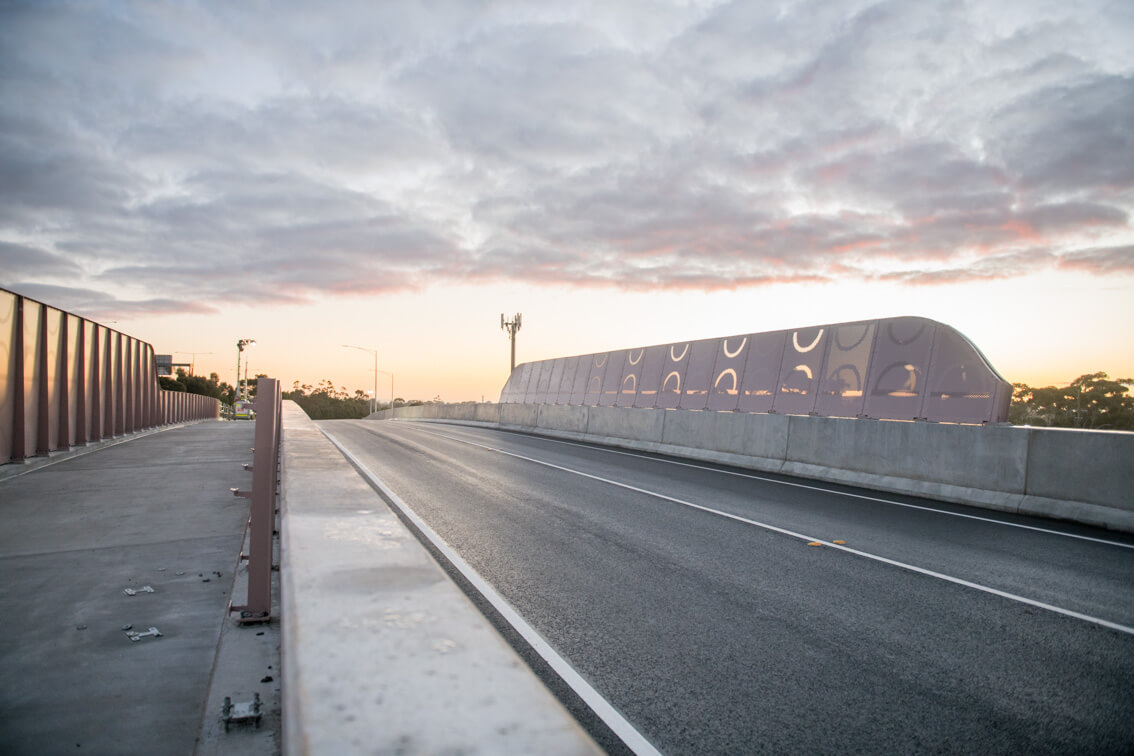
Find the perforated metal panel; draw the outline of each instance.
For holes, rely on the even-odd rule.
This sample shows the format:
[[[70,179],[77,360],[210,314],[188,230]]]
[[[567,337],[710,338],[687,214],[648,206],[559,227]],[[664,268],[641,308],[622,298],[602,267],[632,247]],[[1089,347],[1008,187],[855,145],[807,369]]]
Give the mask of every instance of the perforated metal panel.
[[[1006,422],[1012,389],[971,342],[950,326],[914,316],[880,320],[844,323],[633,348],[518,365],[502,391],[500,402],[551,403],[649,408],[756,412],[968,423]]]

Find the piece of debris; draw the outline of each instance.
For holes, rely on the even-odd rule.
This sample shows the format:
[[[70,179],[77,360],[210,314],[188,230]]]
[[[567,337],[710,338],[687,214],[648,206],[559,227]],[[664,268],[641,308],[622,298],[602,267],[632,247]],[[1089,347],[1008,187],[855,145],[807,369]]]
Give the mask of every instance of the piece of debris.
[[[174,575],[181,576],[182,576],[186,574],[184,571],[178,571],[174,573],[176,574]]]
[[[145,637],[161,637],[162,633],[155,627],[150,627],[147,632],[126,631],[126,634],[132,642],[136,642]]]
[[[204,578],[203,577],[202,582],[206,583],[210,582],[210,578]]]
[[[225,732],[229,730],[230,723],[238,723],[253,722],[258,729],[260,725],[261,717],[261,704],[260,697],[257,692],[251,701],[233,704],[230,697],[226,696],[222,709],[222,720],[225,726]]]
[[[123,593],[129,596],[133,596],[139,593],[154,593],[155,591],[152,586],[147,585],[137,589],[129,588],[124,588]]]
[[[273,681],[275,679],[270,675],[266,675],[268,676],[263,677],[260,682],[263,683],[269,683]]]
[[[86,629],[87,629],[87,625],[80,625],[76,626],[76,631],[82,631]]]
[[[127,625],[123,625],[121,629],[124,631],[127,631],[132,630],[133,626],[132,624],[125,624]]]

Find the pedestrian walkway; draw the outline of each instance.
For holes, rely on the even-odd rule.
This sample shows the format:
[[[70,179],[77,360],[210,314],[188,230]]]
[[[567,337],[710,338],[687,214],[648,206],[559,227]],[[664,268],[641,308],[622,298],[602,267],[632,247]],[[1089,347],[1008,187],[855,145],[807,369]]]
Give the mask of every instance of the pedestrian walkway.
[[[48,464],[0,481],[0,655],[0,754],[185,754],[223,750],[197,744],[199,733],[215,731],[220,712],[205,711],[222,629],[228,627],[226,611],[248,514],[248,500],[232,496],[230,487],[249,488],[252,477],[240,465],[251,461],[252,423],[210,421],[173,428]],[[275,674],[248,669],[266,704],[280,699],[278,667]],[[278,734],[278,708],[271,723]],[[142,636],[131,641],[128,630]]]

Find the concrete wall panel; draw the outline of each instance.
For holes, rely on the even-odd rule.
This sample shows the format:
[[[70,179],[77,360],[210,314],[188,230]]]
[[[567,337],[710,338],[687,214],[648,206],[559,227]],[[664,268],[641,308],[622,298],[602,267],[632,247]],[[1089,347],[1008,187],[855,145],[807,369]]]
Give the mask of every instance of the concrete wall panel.
[[[1056,499],[1067,499],[1112,505],[1116,502],[1125,502],[1125,509],[1134,510],[1134,433],[1043,428],[1029,428],[1016,431],[1029,434],[1029,446],[1027,476],[1027,494],[1034,496]]]
[[[530,427],[535,427],[537,424],[541,405],[527,404],[523,405],[515,404],[501,405],[500,418],[500,423],[507,425],[516,425]]]
[[[540,410],[537,422],[538,427],[558,431],[577,433],[585,433],[587,428],[589,408],[582,406],[554,405],[544,405]]]
[[[788,418],[783,416],[728,412],[697,412],[677,410],[666,412],[663,436],[663,443],[682,447],[703,449],[726,453],[757,457],[782,461],[785,455],[788,433]]]
[[[476,421],[498,423],[500,422],[500,409],[501,405],[490,403],[483,403],[475,405],[474,418]]]
[[[787,461],[956,486],[991,489],[1006,493],[1023,494],[1026,474],[1027,435],[1018,428],[1002,426],[967,426],[906,422],[885,422],[813,417],[791,417]]]
[[[593,407],[589,414],[587,434],[605,437],[627,439],[652,443],[661,443],[665,411],[657,410],[644,410],[628,408],[600,407]]]

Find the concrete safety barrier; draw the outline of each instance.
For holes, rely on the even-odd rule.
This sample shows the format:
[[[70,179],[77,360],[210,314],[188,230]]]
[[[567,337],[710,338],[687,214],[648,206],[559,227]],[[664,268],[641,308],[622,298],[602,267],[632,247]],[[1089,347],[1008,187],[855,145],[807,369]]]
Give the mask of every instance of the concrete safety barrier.
[[[1065,520],[1134,533],[1134,433],[988,425],[982,426],[751,413],[556,405],[464,403],[399,407],[377,413],[375,419],[419,419],[480,424],[725,464],[1011,512]]]
[[[454,583],[379,496],[294,402],[282,402],[280,509],[282,636],[283,754],[460,753],[515,753],[594,754],[600,750]],[[434,408],[408,408],[407,416],[437,416]]]

